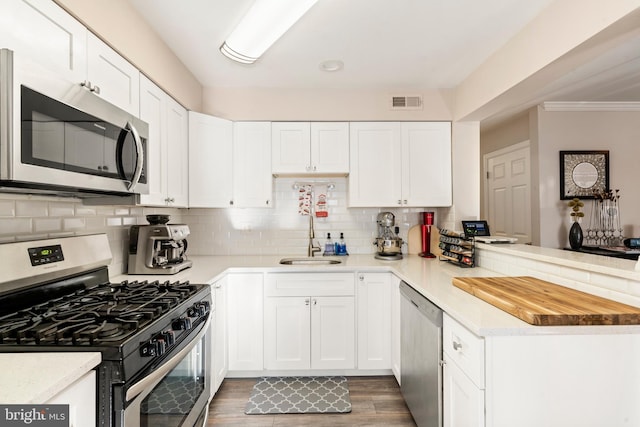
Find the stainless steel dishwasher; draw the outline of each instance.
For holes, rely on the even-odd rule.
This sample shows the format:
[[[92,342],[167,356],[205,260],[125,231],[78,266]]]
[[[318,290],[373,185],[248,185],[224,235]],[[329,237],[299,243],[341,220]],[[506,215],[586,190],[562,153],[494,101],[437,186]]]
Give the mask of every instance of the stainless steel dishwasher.
[[[442,310],[416,291],[405,282],[401,282],[400,291],[402,296],[401,303],[401,391],[408,407],[418,427],[442,427],[442,330],[443,314]]]

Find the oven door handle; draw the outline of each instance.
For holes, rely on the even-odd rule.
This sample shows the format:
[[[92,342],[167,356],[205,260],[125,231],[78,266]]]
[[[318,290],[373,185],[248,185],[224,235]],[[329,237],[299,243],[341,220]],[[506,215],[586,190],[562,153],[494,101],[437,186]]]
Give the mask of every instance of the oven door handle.
[[[206,333],[210,325],[211,319],[211,315],[209,315],[203,327],[193,340],[184,348],[177,353],[165,363],[157,368],[152,372],[141,380],[129,387],[125,396],[126,401],[129,402],[151,385],[158,382],[172,370],[199,342]]]

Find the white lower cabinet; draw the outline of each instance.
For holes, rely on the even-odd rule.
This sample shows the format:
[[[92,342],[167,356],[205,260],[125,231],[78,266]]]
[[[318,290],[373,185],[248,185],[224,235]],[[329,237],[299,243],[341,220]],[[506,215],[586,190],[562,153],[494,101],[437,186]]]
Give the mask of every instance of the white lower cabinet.
[[[214,305],[212,337],[212,356],[213,360],[211,365],[213,370],[212,379],[211,395],[215,394],[219,388],[227,373],[228,367],[228,361],[227,352],[228,348],[227,337],[227,300],[226,296],[227,290],[227,277],[221,279],[212,285],[212,289]]]
[[[298,273],[267,274],[265,285],[265,370],[321,369],[355,369],[355,329],[354,282],[352,273],[330,273],[320,274]]]
[[[227,294],[228,359],[228,371],[263,371],[263,273],[234,273],[227,276],[228,285]]]
[[[401,297],[399,288],[401,279],[392,274],[391,279],[391,368],[398,383],[401,385],[401,322],[400,313]]]
[[[443,320],[443,427],[483,427],[485,423],[484,411],[485,407],[484,376],[485,371],[484,364],[484,340],[476,336],[445,314]]]
[[[94,427],[96,424],[96,372],[92,370],[46,402],[48,404],[69,404],[69,418],[68,423],[69,427]]]
[[[480,427],[484,426],[484,390],[477,387],[453,361],[445,352],[444,356],[443,377],[443,388],[444,392],[443,401],[443,423],[444,427]]]
[[[391,273],[371,273],[359,272],[357,276],[357,315],[358,369],[392,369],[391,357],[392,331],[392,300]]]

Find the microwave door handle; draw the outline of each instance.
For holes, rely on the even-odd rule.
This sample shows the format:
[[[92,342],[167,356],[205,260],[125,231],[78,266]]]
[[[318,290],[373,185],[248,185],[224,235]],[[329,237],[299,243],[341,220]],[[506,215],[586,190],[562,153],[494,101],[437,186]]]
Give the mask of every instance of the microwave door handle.
[[[196,346],[207,332],[211,322],[211,315],[210,313],[204,325],[193,340],[184,348],[177,353],[162,365],[158,367],[145,377],[130,387],[127,391],[125,397],[126,401],[129,402],[149,387],[152,387],[168,374],[179,362],[183,360],[186,355]]]
[[[140,179],[143,169],[144,157],[142,141],[136,128],[131,122],[127,122],[126,126],[130,129],[134,139],[136,150],[136,165],[134,175],[128,187],[130,191],[137,185]]]

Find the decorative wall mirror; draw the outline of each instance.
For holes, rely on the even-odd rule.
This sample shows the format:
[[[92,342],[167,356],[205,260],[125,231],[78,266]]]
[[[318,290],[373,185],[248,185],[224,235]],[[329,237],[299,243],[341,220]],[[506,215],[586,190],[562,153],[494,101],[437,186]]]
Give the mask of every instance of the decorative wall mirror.
[[[609,151],[560,151],[560,198],[564,200],[576,198],[583,199],[594,199],[594,192],[601,192],[609,189]]]

